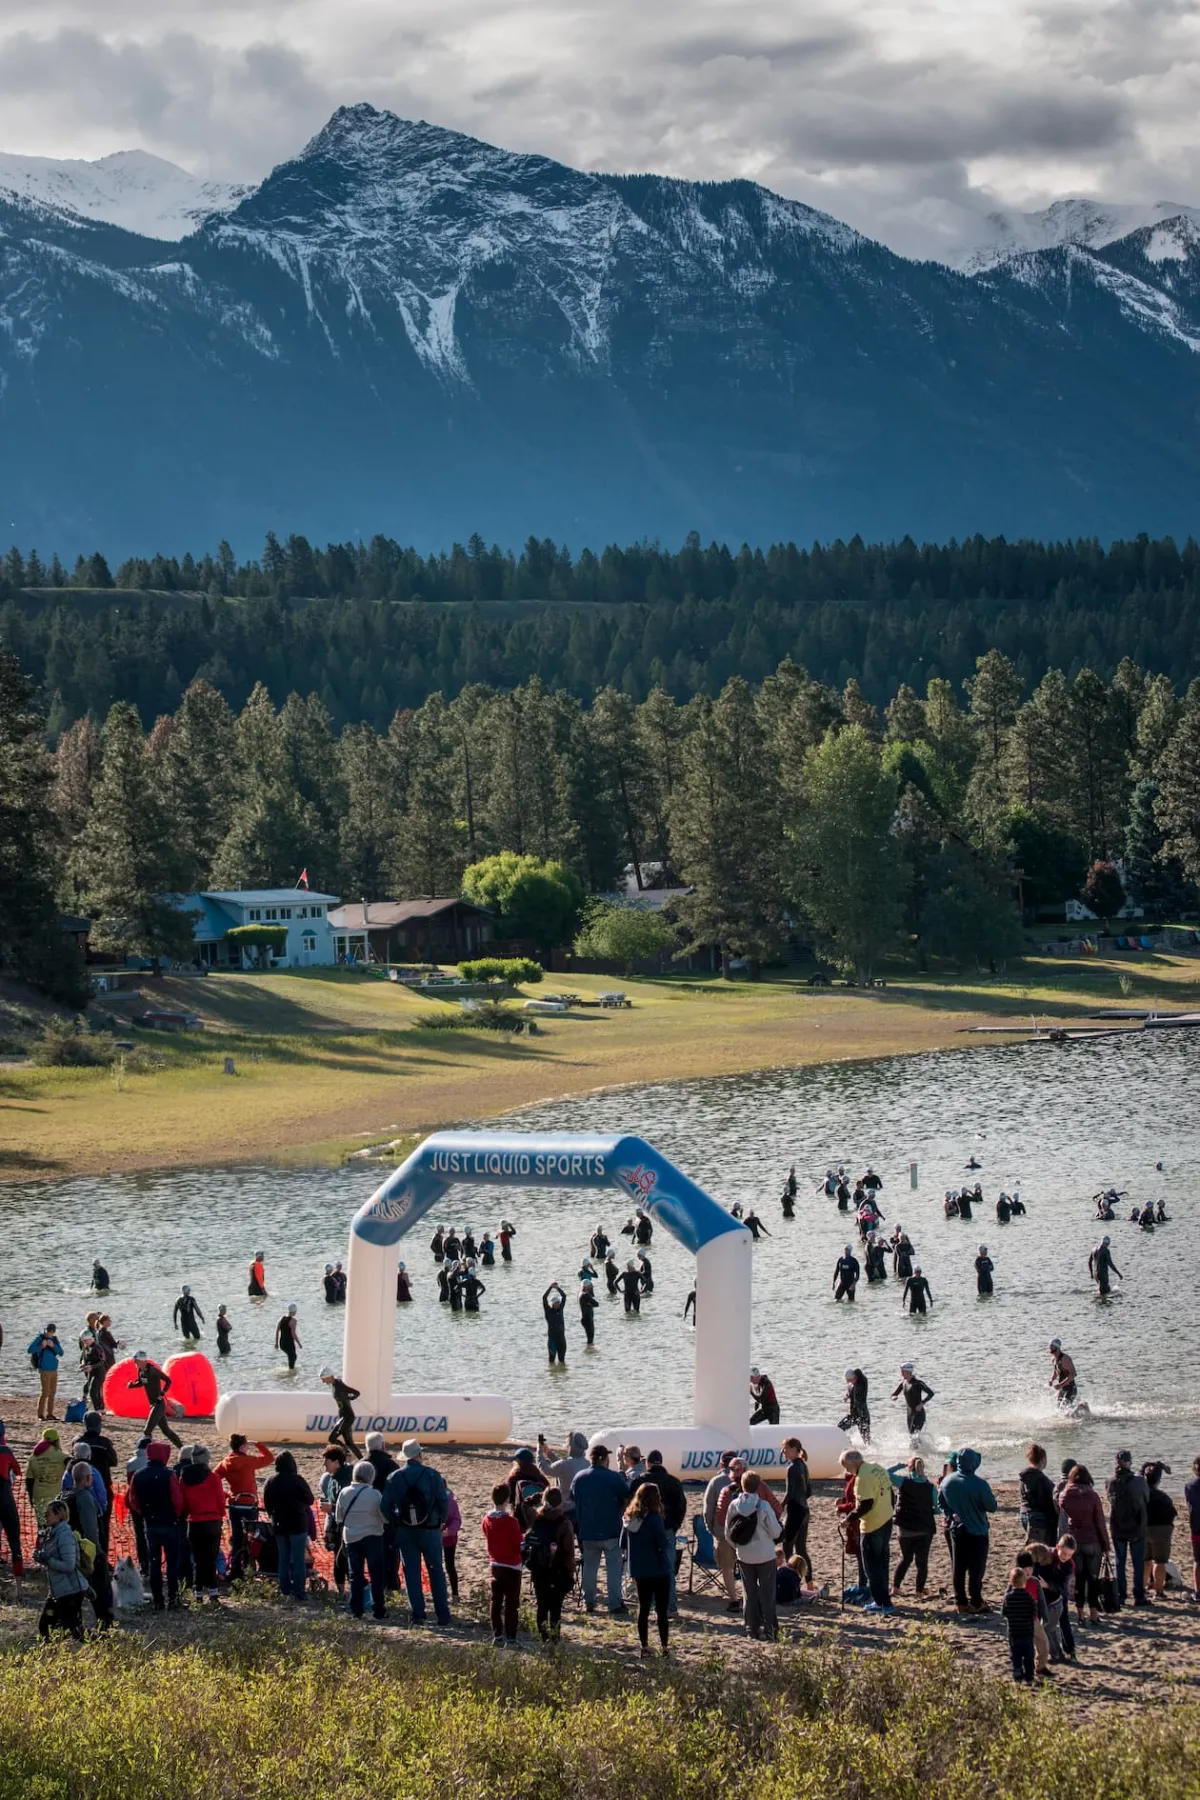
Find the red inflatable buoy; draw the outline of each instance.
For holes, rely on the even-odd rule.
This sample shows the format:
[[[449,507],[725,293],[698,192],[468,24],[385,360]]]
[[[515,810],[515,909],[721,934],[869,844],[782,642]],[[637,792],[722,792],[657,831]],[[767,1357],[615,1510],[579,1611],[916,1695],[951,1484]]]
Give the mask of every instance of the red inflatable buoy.
[[[132,1358],[125,1358],[115,1364],[106,1375],[103,1387],[103,1399],[106,1410],[116,1417],[130,1419],[146,1419],[149,1414],[149,1402],[145,1391],[140,1388],[130,1389],[129,1383],[136,1380],[138,1373],[137,1365]]]
[[[181,1403],[185,1416],[192,1418],[211,1416],[215,1412],[218,1396],[217,1376],[212,1364],[202,1352],[193,1351],[170,1357],[163,1367],[173,1383],[167,1400]]]

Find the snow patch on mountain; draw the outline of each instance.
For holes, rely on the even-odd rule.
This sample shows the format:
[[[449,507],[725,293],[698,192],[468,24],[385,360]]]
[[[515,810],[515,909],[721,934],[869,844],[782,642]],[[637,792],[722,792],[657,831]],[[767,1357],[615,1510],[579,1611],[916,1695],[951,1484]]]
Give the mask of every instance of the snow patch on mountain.
[[[154,238],[175,241],[190,234],[209,217],[231,209],[252,191],[249,187],[203,181],[177,165],[141,150],[116,152],[93,161],[0,154],[0,189],[50,208]]]
[[[1075,245],[1087,248],[1101,248],[1147,227],[1181,219],[1200,226],[1200,209],[1175,202],[1136,204],[1103,203],[1080,197],[1060,200],[1044,211],[1024,212],[998,209],[981,221],[979,240],[942,255],[941,260],[966,273],[977,275],[1028,252]]]

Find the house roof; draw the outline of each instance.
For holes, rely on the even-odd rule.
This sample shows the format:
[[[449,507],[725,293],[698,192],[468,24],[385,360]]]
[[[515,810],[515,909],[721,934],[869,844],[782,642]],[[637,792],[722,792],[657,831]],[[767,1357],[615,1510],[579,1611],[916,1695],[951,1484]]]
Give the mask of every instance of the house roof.
[[[456,897],[367,902],[367,925],[373,929],[389,929],[411,921],[434,918],[448,911],[459,909],[482,918],[493,917],[489,910]],[[342,905],[328,914],[331,925],[338,930],[360,930],[364,929],[363,904]]]
[[[312,901],[336,904],[341,897],[301,887],[252,890],[205,890],[197,897],[225,904],[254,905],[264,905],[297,904]]]

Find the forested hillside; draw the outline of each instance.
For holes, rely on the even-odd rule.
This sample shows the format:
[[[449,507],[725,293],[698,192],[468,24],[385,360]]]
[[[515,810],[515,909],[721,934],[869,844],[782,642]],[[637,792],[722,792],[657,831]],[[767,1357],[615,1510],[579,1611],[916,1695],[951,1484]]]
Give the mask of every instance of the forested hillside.
[[[578,554],[532,539],[518,557],[475,540],[444,555],[425,557],[382,537],[315,550],[304,538],[269,539],[260,559],[239,564],[224,543],[215,554],[129,562],[112,571],[99,553],[79,560],[73,572],[14,549],[0,566],[0,637],[45,694],[53,735],[86,713],[100,718],[116,699],[132,702],[146,726],[178,705],[189,682],[203,678],[240,709],[260,680],[278,703],[291,691],[316,694],[335,725],[364,722],[383,732],[397,709],[419,706],[432,692],[450,698],[476,682],[507,689],[535,678],[586,703],[597,689],[611,685],[639,701],[659,686],[678,701],[719,690],[733,675],[757,686],[787,657],[839,689],[853,677],[871,702],[884,707],[903,681],[921,693],[930,679],[946,678],[957,690],[989,647],[1004,652],[1028,691],[1053,667],[1073,678],[1084,666],[1110,679],[1125,655],[1183,689],[1200,667],[1200,546],[1162,541],[1051,544],[975,539],[943,546],[836,544],[737,551],[691,539],[676,553],[646,544]]]

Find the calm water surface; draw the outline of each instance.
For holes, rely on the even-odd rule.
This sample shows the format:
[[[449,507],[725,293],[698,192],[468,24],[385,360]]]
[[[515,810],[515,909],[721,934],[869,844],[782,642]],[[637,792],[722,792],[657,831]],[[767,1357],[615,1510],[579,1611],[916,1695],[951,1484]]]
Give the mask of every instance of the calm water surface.
[[[976,1443],[994,1476],[1015,1472],[1030,1434],[1047,1441],[1053,1466],[1068,1452],[1106,1469],[1115,1448],[1167,1457],[1178,1481],[1200,1449],[1200,1349],[1195,1216],[1200,1187],[1200,1037],[1183,1031],[1056,1049],[1033,1046],[948,1053],[668,1085],[543,1105],[518,1117],[518,1129],[635,1131],[649,1138],[722,1203],[753,1203],[772,1235],[756,1247],[754,1358],[776,1381],[786,1418],[837,1420],[846,1365],[868,1371],[878,1448],[900,1455],[908,1442],[888,1397],[900,1360],[911,1357],[934,1390],[927,1449]],[[314,1387],[321,1363],[340,1361],[342,1313],[323,1304],[323,1264],[345,1255],[349,1218],[382,1177],[377,1167],[336,1171],[202,1170],[6,1186],[0,1195],[7,1250],[0,1282],[3,1391],[34,1391],[23,1345],[48,1317],[72,1344],[83,1319],[93,1255],[110,1269],[113,1324],[125,1344],[163,1358],[182,1347],[171,1332],[171,1303],[186,1280],[208,1316],[208,1351],[218,1302],[234,1316],[233,1354],[220,1363],[223,1388]],[[453,1316],[437,1302],[427,1222],[401,1248],[414,1283],[415,1303],[397,1310],[396,1388],[502,1392],[512,1398],[519,1432],[557,1434],[637,1417],[690,1421],[693,1336],[681,1319],[692,1259],[660,1230],[651,1249],[657,1290],[634,1319],[606,1299],[598,1313],[596,1349],[586,1352],[573,1303],[580,1257],[597,1222],[613,1235],[626,1214],[619,1197],[459,1188],[446,1221],[494,1230],[503,1209],[518,1223],[514,1265],[492,1270],[479,1316]],[[860,1290],[855,1307],[834,1305],[829,1284],[847,1222],[815,1187],[828,1162],[881,1172],[887,1229],[903,1221],[934,1291],[933,1313],[915,1321],[900,1313],[900,1283]],[[1091,1193],[1108,1183],[1166,1203],[1173,1222],[1150,1235],[1121,1220],[1108,1228],[1124,1283],[1112,1300],[1098,1301],[1086,1274],[1086,1255],[1102,1228],[1092,1221]],[[1047,1340],[1059,1334],[1076,1360],[1090,1419],[1063,1420],[1049,1401]],[[544,1357],[540,1293],[555,1277],[569,1290],[569,1368],[549,1372]],[[974,1152],[988,1205],[969,1224],[943,1218],[940,1198]],[[294,1377],[272,1350],[274,1324],[287,1301],[298,1303],[303,1351]],[[256,1304],[246,1297],[246,1263],[265,1247],[271,1300]],[[993,1217],[997,1190],[1019,1186],[1029,1215],[1002,1228]],[[982,1241],[996,1261],[994,1298],[977,1298],[972,1263]],[[802,1184],[795,1221],[783,1221],[776,1198],[792,1161]],[[920,1190],[909,1189],[909,1160],[919,1162]]]

